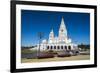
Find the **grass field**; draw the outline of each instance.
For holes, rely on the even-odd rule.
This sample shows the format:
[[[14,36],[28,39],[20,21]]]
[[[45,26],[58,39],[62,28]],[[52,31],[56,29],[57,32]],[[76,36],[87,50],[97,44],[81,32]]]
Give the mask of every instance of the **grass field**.
[[[22,58],[21,61],[22,63],[26,63],[39,62],[45,62],[58,61],[68,61],[81,60],[89,60],[90,59],[90,55],[79,55],[75,56],[65,57],[56,57],[52,58],[40,59],[30,59]]]

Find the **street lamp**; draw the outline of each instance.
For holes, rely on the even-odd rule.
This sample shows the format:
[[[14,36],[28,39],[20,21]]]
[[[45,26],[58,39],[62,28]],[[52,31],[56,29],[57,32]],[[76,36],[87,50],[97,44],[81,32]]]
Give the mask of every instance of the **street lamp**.
[[[40,52],[40,48],[41,40],[43,37],[43,33],[42,32],[38,32],[39,44],[39,48],[37,52],[37,58],[39,56]]]

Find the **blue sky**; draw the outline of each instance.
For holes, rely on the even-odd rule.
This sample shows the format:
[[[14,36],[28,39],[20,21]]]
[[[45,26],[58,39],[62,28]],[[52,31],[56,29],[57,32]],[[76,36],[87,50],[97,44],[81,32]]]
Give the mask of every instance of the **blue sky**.
[[[58,36],[58,33],[62,17],[64,17],[65,24],[67,29],[68,34],[68,38],[69,36],[72,40],[72,42],[79,44],[83,43],[85,44],[89,44],[90,42],[90,14],[88,13],[84,13],[68,12],[60,12],[46,11],[42,11],[26,10],[21,10],[21,45],[24,46],[34,45],[38,43],[38,38],[37,36],[38,32],[43,32],[44,34],[44,35],[43,39],[47,39],[49,38],[49,34],[52,28],[53,28],[55,36]]]

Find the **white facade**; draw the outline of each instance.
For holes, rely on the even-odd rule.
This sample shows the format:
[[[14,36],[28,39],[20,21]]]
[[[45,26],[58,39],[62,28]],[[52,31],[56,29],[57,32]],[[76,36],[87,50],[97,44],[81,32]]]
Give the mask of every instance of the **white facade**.
[[[47,41],[46,39],[42,40],[42,43],[40,44],[40,50],[54,50],[59,51],[70,50],[74,50],[78,49],[77,45],[72,43],[72,41],[68,36],[66,27],[64,22],[64,18],[62,18],[60,26],[59,31],[58,37],[55,37],[53,30],[53,28],[51,31],[49,35],[49,39]],[[39,47],[39,46],[37,47],[38,49]]]

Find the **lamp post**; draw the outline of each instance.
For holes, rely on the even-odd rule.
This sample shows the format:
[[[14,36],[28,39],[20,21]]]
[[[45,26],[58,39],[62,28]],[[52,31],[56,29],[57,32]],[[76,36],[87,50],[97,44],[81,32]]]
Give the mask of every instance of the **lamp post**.
[[[39,47],[37,53],[37,58],[39,56],[40,52],[40,45],[41,47],[40,43],[41,45],[41,40],[43,37],[43,33],[42,32],[38,32],[39,43]]]

